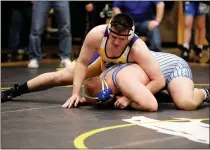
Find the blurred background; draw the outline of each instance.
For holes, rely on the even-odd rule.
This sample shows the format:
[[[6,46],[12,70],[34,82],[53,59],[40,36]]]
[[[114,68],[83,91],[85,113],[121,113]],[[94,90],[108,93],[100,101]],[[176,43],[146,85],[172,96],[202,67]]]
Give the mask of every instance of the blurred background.
[[[29,61],[28,51],[29,37],[31,25],[33,1],[1,1],[1,62]],[[72,41],[71,59],[78,57],[80,50],[82,44],[85,36],[90,29],[96,25],[108,23],[109,19],[112,17],[113,13],[112,14],[113,1],[69,1],[70,24],[71,31]],[[181,53],[180,48],[184,43],[184,33],[185,25],[183,7],[184,9],[184,3],[180,1],[163,1],[165,5],[164,10],[164,14],[162,20],[159,25],[160,34],[162,49],[162,51],[173,53],[180,55]],[[42,58],[58,59],[58,47],[59,43],[58,26],[57,21],[55,16],[55,12],[53,8],[51,8],[48,15],[43,33],[41,42]],[[207,38],[203,42],[203,52],[204,54],[202,59],[200,62],[204,63],[208,63],[209,61],[208,51],[209,45]],[[193,26],[192,31],[191,45],[196,45],[198,42],[198,33],[197,28]],[[20,41],[15,45],[18,52],[14,53],[12,49],[11,39]],[[140,35],[139,36],[149,45],[148,38]],[[152,7],[152,9],[155,16],[156,6]],[[206,29],[210,26],[208,22],[204,22],[206,23]],[[19,37],[16,37],[16,32],[20,32]],[[206,35],[209,35],[209,32],[206,32]],[[209,11],[206,16],[209,16]]]

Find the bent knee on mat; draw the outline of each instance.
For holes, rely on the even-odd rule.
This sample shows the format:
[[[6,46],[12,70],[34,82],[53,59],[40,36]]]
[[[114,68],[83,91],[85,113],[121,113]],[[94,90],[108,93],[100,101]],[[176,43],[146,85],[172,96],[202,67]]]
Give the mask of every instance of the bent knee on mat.
[[[156,112],[158,109],[158,104],[155,98],[152,98],[141,101],[140,98],[138,98],[135,100],[137,103],[138,104],[145,110],[152,112]]]
[[[175,105],[179,108],[177,109],[186,110],[193,110],[197,109],[198,105],[197,102],[192,99],[182,99],[184,100],[179,100],[177,103],[175,100]]]
[[[72,72],[67,70],[64,70],[60,71],[56,72],[56,73],[53,78],[53,81],[58,84],[60,85],[61,84],[65,84],[63,85],[68,84],[72,84],[73,80],[73,70]]]

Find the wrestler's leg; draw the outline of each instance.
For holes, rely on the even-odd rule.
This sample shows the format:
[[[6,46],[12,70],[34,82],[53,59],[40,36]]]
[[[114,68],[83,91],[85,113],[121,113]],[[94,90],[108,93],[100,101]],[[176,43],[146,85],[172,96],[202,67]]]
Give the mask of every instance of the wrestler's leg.
[[[168,90],[173,99],[174,102],[179,109],[188,110],[194,110],[203,103],[205,94],[201,89],[194,88],[194,84],[192,80],[186,77],[179,77],[174,79],[169,83],[168,88]]]
[[[44,90],[57,86],[61,86],[65,85],[72,84],[73,80],[74,68],[74,66],[69,65],[69,66],[59,71],[44,73],[34,78],[19,86],[15,86],[15,88],[12,88],[7,91],[1,93],[2,96],[1,100],[3,101],[5,101],[12,100],[10,99],[21,95],[26,93],[39,91]],[[86,78],[98,75],[101,73],[101,62],[100,58],[99,58],[89,65],[87,74]],[[10,97],[7,96],[10,95]]]
[[[44,90],[46,90],[53,87],[57,86],[61,86],[65,85],[72,84],[73,81],[74,67],[70,65],[65,68],[59,71],[51,72],[44,73],[28,81],[27,83],[29,91],[32,92]]]
[[[51,88],[51,87],[68,85],[73,83],[74,66],[73,66],[70,65],[65,68],[59,71],[46,73],[40,75],[28,81],[27,84],[30,91],[30,92],[44,90]],[[100,58],[97,58],[93,63],[89,65],[88,70],[86,77],[87,78],[99,75],[101,73]]]

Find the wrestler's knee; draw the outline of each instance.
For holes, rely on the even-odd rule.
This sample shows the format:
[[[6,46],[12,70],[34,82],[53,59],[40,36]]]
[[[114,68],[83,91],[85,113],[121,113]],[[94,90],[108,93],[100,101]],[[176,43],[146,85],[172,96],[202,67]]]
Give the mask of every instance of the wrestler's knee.
[[[151,97],[152,98],[145,99],[141,101],[140,102],[141,98],[140,97],[136,97],[134,98],[138,105],[139,103],[140,107],[142,107],[143,110],[146,110],[152,112],[156,112],[158,109],[158,104],[155,98]]]
[[[56,84],[60,85],[63,85],[72,84],[73,80],[73,73],[75,73],[71,70],[69,70],[66,68],[62,70],[55,73],[55,77],[54,75],[53,80]]]
[[[174,99],[174,102],[178,109],[185,110],[195,110],[198,106],[197,102],[193,100],[194,99],[187,97],[189,98],[180,98],[180,99],[176,101],[176,99]]]
[[[169,92],[172,97],[173,100],[175,104],[179,109],[186,110],[194,110],[198,107],[198,103],[193,99],[194,94],[193,90],[194,88],[194,84],[192,80],[188,78],[184,77],[180,77],[172,80],[169,84],[168,88]]]
[[[63,37],[70,36],[71,35],[70,30],[70,25],[69,24],[65,24],[60,30],[60,37],[62,38]]]

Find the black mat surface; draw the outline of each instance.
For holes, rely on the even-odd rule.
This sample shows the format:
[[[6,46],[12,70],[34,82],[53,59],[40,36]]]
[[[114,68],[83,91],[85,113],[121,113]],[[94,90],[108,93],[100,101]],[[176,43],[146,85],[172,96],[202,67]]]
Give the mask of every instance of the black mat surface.
[[[187,111],[177,110],[173,104],[160,104],[158,112],[153,113],[130,110],[119,110],[107,109],[101,110],[88,106],[83,106],[79,108],[67,109],[61,108],[61,105],[68,99],[71,94],[71,88],[59,87],[40,92],[27,94],[14,99],[14,101],[1,104],[1,148],[26,148],[30,149],[35,148],[53,148],[57,149],[68,148],[154,148],[191,148],[209,148],[209,105],[205,103],[196,111]],[[1,67],[1,80],[2,88],[10,87],[15,83],[22,83],[33,77],[37,76],[38,74],[50,71],[54,71],[58,64],[46,64],[37,69],[28,69],[24,67]],[[209,67],[192,67],[194,76],[194,80],[196,84],[209,84]]]

